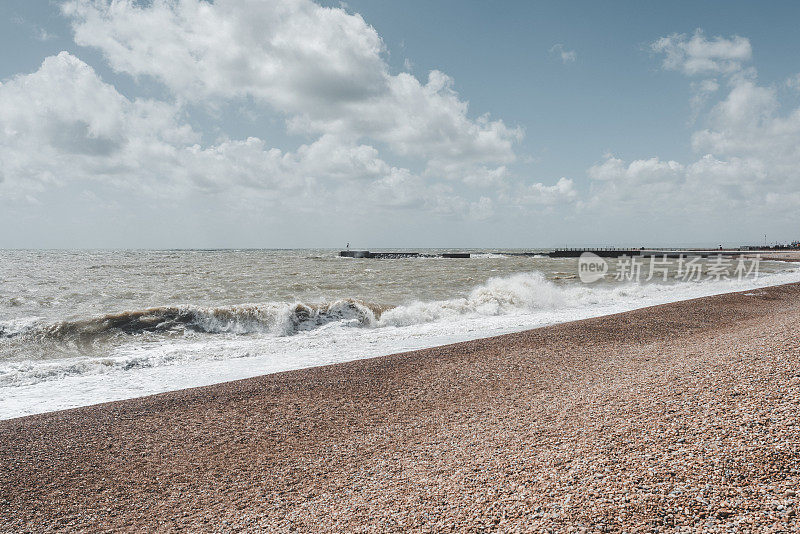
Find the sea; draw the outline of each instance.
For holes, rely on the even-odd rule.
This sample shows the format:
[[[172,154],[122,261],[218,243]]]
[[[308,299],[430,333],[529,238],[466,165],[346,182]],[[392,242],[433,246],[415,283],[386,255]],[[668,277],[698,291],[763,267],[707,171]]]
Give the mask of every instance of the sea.
[[[629,259],[608,260],[608,275],[588,284],[579,276],[579,259],[553,259],[541,254],[515,255],[506,250],[424,250],[429,257],[386,259],[340,257],[336,249],[296,250],[0,250],[0,418],[5,419],[284,371],[372,357],[496,335],[698,297],[800,281],[799,264],[762,260],[743,277],[733,264],[725,276],[711,258],[698,261],[702,268],[689,277],[677,260],[655,270],[645,263],[635,278]],[[447,252],[470,252],[471,258],[444,258],[435,256]]]

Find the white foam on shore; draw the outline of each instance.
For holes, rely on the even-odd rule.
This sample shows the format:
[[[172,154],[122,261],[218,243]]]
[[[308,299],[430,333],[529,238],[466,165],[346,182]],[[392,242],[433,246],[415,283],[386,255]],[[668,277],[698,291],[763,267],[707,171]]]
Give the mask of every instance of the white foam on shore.
[[[352,320],[325,322],[312,329],[297,331],[290,335],[252,332],[244,336],[224,330],[217,334],[202,333],[128,344],[113,348],[103,357],[71,358],[6,363],[0,366],[0,415],[3,419],[205,385],[277,372],[330,364],[469,340],[688,299],[800,281],[800,268],[754,279],[693,283],[602,286],[580,285],[557,286],[538,273],[528,273],[493,279],[475,288],[466,297],[443,301],[415,302],[386,311],[378,318],[355,327]]]

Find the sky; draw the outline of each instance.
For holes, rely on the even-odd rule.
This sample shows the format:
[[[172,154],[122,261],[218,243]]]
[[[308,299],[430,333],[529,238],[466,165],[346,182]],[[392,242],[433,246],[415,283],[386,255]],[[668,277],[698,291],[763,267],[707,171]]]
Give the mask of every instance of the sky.
[[[0,12],[0,248],[338,248],[349,242],[356,248],[407,247],[712,246],[800,240],[800,2],[584,2],[370,1],[156,0],[4,0]]]

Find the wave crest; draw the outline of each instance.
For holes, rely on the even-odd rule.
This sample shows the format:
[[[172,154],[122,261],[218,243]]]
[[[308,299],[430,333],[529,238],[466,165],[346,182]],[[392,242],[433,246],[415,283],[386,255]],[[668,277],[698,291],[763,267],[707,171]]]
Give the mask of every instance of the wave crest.
[[[0,338],[22,337],[29,339],[84,343],[88,343],[122,335],[198,333],[243,335],[259,333],[278,335],[291,335],[300,331],[307,331],[334,322],[347,326],[373,326],[386,306],[366,303],[353,299],[342,299],[329,304],[282,303],[251,304],[214,307],[182,306],[164,306],[124,312],[85,319],[45,324],[35,320],[16,324],[0,324]]]
[[[484,316],[523,313],[539,309],[564,307],[566,295],[564,289],[547,280],[542,274],[534,272],[489,279],[485,284],[475,287],[466,297],[446,300],[417,301],[397,306],[380,305],[350,298],[322,304],[297,303],[277,303],[247,304],[215,307],[185,306],[164,306],[104,315],[99,317],[46,324],[36,321],[7,325],[0,324],[0,339],[21,336],[29,340],[56,341],[78,344],[90,344],[121,336],[153,334],[173,335],[190,332],[212,334],[266,334],[285,336],[311,330],[334,323],[342,326],[357,327],[407,326],[473,315]]]
[[[390,309],[383,313],[378,322],[379,326],[406,326],[442,320],[455,319],[467,315],[492,316],[523,313],[534,310],[555,308],[565,305],[566,294],[564,290],[546,279],[542,274],[536,272],[513,275],[508,277],[490,278],[485,284],[475,287],[467,297],[455,299],[435,301],[420,301]]]

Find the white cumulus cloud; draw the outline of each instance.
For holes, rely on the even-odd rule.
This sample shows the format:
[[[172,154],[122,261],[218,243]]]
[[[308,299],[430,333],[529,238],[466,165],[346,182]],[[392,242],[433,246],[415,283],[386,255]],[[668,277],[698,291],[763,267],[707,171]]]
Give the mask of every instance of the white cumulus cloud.
[[[741,70],[744,63],[748,62],[752,56],[751,44],[748,39],[738,36],[727,38],[718,36],[710,39],[706,38],[702,30],[698,30],[690,37],[685,34],[673,34],[659,39],[651,44],[651,48],[654,52],[664,54],[663,67],[669,70],[678,70],[690,75],[716,73],[730,73]]]
[[[691,137],[691,145],[699,159],[687,164],[662,160],[656,157],[627,162],[610,155],[589,169],[587,174],[593,181],[592,198],[588,204],[621,206],[627,204],[650,210],[710,212],[728,215],[730,209],[742,209],[760,217],[776,215],[775,209],[780,209],[795,216],[800,205],[793,203],[800,184],[800,107],[782,114],[777,88],[758,84],[752,76],[733,76],[728,79],[728,89],[704,117],[705,127],[694,132]],[[718,38],[709,42],[698,32],[694,38],[693,54],[707,59],[730,61],[750,58],[750,48],[742,38]],[[681,68],[688,76],[701,71],[737,71],[739,66],[711,66]],[[717,81],[706,80],[698,90],[707,98],[721,90]],[[710,50],[702,54],[697,51],[707,44]],[[668,62],[672,52],[664,48]],[[778,197],[784,198],[783,202],[775,202]]]
[[[252,0],[157,0],[145,3],[128,0],[68,0],[60,8],[72,24],[76,44],[97,49],[116,75],[130,75],[136,83],[157,83],[167,89],[163,100],[125,96],[81,59],[67,52],[45,58],[38,71],[16,75],[0,85],[0,197],[35,200],[38,193],[72,184],[87,191],[101,185],[172,199],[197,195],[237,205],[310,210],[349,206],[357,198],[372,209],[413,210],[447,216],[483,219],[494,214],[496,192],[513,179],[508,166],[516,160],[515,148],[524,132],[486,114],[473,115],[449,76],[435,69],[420,79],[408,72],[392,73],[385,60],[386,50],[381,37],[360,15],[302,0],[267,2]],[[287,133],[305,139],[301,145],[281,150],[260,137],[230,138],[223,131],[209,144],[190,115],[198,108],[213,110],[232,103],[254,119],[276,116],[284,120]]]
[[[696,109],[699,98],[704,102],[719,93],[719,99],[704,116],[704,127],[691,134],[691,145],[698,159],[686,164],[655,157],[628,161],[609,155],[587,172],[592,182],[592,195],[586,205],[624,207],[650,213],[712,213],[727,220],[734,209],[750,217],[771,219],[778,215],[798,217],[797,192],[800,188],[800,108],[782,112],[776,87],[758,84],[754,69],[742,77],[743,64],[751,59],[752,52],[749,41],[740,36],[707,38],[699,29],[691,38],[676,34],[657,40],[652,46],[654,51],[664,54],[664,68],[682,71],[687,77],[699,74],[721,74],[726,77],[727,87],[724,93],[715,78],[693,83],[692,107]]]
[[[0,86],[0,167],[5,178],[6,192],[39,190],[48,184],[59,184],[70,179],[96,178],[123,184],[134,174],[158,175],[160,162],[176,157],[175,148],[196,142],[199,136],[188,126],[178,121],[176,109],[168,104],[150,100],[129,100],[99,78],[92,68],[67,52],[46,58],[35,73],[13,77]]]
[[[374,147],[345,140],[326,134],[294,151],[282,151],[255,137],[239,140],[223,140],[208,146],[200,145],[200,135],[182,120],[178,106],[146,99],[128,99],[102,80],[90,66],[67,52],[46,58],[36,72],[15,77],[0,86],[0,177],[0,194],[19,197],[68,183],[92,181],[164,197],[196,192],[252,199],[254,194],[264,202],[303,206],[310,209],[328,204],[331,199],[345,200],[360,197],[365,187],[381,206],[411,206],[441,212],[442,196],[455,196],[451,191],[438,188],[407,169],[395,167],[382,160]]]
[[[578,194],[572,179],[562,177],[554,185],[549,185],[539,182],[518,188],[512,201],[515,204],[521,206],[550,206],[572,202],[577,198]]]
[[[377,32],[359,16],[338,8],[322,7],[308,0],[266,2],[251,0],[219,0],[211,4],[200,0],[156,1],[146,7],[126,0],[75,0],[65,3],[62,10],[72,19],[77,44],[98,48],[114,70],[136,76],[151,76],[166,85],[179,100],[198,101],[251,97],[283,114],[292,133],[334,136],[355,144],[364,140],[385,144],[393,154],[414,159],[429,167],[429,173],[455,163],[464,166],[465,175],[473,174],[469,167],[497,167],[515,161],[514,146],[523,133],[485,115],[473,119],[468,116],[468,104],[453,90],[453,80],[441,71],[430,71],[425,84],[409,73],[391,74],[383,58],[384,44]]]

